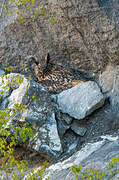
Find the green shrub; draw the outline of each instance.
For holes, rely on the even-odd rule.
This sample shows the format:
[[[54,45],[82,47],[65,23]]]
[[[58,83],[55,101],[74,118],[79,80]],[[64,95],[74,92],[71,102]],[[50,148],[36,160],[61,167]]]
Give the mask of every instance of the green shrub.
[[[4,15],[7,16],[8,14],[12,16],[12,15],[17,14],[17,18],[22,22],[24,21],[24,17],[25,15],[28,19],[29,17],[30,16],[33,20],[37,19],[39,15],[42,15],[46,17],[53,22],[57,21],[56,20],[56,19],[50,16],[47,9],[48,9],[47,5],[41,5],[41,7],[39,8],[35,8],[34,6],[35,0],[4,0],[2,5],[2,9],[1,10],[0,15],[2,15],[4,11]],[[14,5],[17,7],[11,10],[10,6],[12,5]]]
[[[18,115],[18,113],[23,113],[27,107],[24,105],[19,104],[15,104],[13,108],[11,109],[7,107],[8,108],[2,109],[0,111],[0,159],[0,170],[5,172],[5,175],[6,179],[16,180],[23,179],[26,170],[27,172],[28,168],[28,162],[26,161],[19,161],[15,159],[14,154],[14,150],[17,145],[18,145],[20,139],[23,143],[26,142],[31,136],[32,138],[35,130],[36,130],[36,126],[34,124],[33,128],[26,118],[26,122],[19,122],[16,115]],[[41,169],[34,173],[34,171],[32,170],[27,177],[27,179],[32,180],[36,180],[38,175],[39,176],[41,177],[44,173],[48,164],[45,163],[41,168]],[[1,92],[1,98],[2,98],[5,92],[6,85],[7,86],[8,86],[8,90],[11,88],[14,82],[14,76],[13,74],[13,79],[9,82],[10,81],[3,81],[8,78],[3,73],[2,77],[3,89]],[[19,85],[20,84],[23,82],[23,78],[19,78],[21,77],[18,75],[17,76],[16,81]],[[15,121],[15,124],[12,128],[12,126],[9,122],[11,119]],[[10,72],[12,72],[12,68],[10,68]]]
[[[83,170],[82,166],[73,165],[71,169],[72,172],[74,177],[75,177],[76,180],[104,180],[106,176],[107,177],[108,177],[109,180],[111,180],[113,176],[114,177],[115,177],[115,180],[117,180],[116,176],[115,176],[117,172],[118,174],[119,172],[119,157],[115,157],[111,159],[109,164],[106,167],[106,169],[108,173],[104,174],[106,173],[102,171],[100,171],[97,169],[95,170],[91,168],[84,170]],[[115,173],[114,171],[115,168]]]

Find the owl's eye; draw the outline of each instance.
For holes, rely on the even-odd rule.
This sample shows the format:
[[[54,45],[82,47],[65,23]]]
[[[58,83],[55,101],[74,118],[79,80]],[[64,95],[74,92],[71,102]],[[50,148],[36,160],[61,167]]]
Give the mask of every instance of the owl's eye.
[[[38,65],[39,70],[41,67],[41,65]]]
[[[38,68],[41,72],[42,71],[42,67],[40,63],[38,66]]]

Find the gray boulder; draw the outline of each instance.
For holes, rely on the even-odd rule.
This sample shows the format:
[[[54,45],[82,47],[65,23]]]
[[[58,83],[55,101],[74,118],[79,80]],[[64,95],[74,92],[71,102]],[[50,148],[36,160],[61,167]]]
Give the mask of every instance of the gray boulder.
[[[18,123],[19,122],[25,123],[29,122],[32,126],[35,124],[37,128],[33,138],[30,138],[28,147],[30,148],[28,149],[34,150],[40,153],[42,153],[41,152],[50,156],[54,157],[61,153],[62,149],[59,136],[58,134],[56,121],[55,118],[55,114],[53,104],[51,101],[50,95],[46,89],[35,82],[25,78],[24,76],[16,73],[17,74],[13,73],[6,75],[4,78],[4,84],[1,79],[0,85],[4,85],[6,91],[9,91],[8,95],[6,95],[1,103],[2,105],[5,104],[9,109],[13,109],[14,105],[17,104],[21,105],[25,105],[25,110],[22,112],[17,111],[15,117],[10,118],[7,125],[11,125],[11,131],[15,125],[16,119]],[[8,90],[7,86],[8,87],[9,85],[10,89]],[[2,89],[3,87],[4,86],[0,86]],[[1,107],[4,109],[4,106]]]
[[[102,177],[102,179],[109,180],[110,178],[113,180],[114,180],[116,176],[118,180],[119,175],[118,177],[117,167],[119,162],[118,160],[117,165],[114,165],[113,168],[109,169],[106,168],[106,167],[109,163],[111,159],[111,158],[118,157],[119,141],[119,136],[117,135],[116,137],[108,136],[102,136],[103,140],[94,143],[90,143],[86,145],[80,150],[67,159],[62,162],[57,163],[52,165],[48,168],[45,177],[42,179],[45,180],[46,177],[49,177],[50,180],[74,180],[77,178],[73,177],[73,175],[72,170],[71,172],[71,167],[75,164],[79,166],[79,165],[83,167],[80,174],[80,176],[85,169],[89,174],[88,168],[92,168],[92,170],[97,170],[97,168],[99,172],[103,171],[105,174],[106,175]],[[114,172],[113,176],[112,174],[111,176],[109,173],[110,170]]]
[[[80,83],[76,86],[72,88],[62,92],[61,93],[57,95],[57,102],[59,106],[59,109],[64,113],[66,113],[70,115],[70,116],[80,120],[84,118],[90,114],[94,111],[102,106],[103,106],[104,102],[104,98],[105,99],[100,90],[98,86],[95,82],[91,81],[87,81],[89,82],[84,82]]]

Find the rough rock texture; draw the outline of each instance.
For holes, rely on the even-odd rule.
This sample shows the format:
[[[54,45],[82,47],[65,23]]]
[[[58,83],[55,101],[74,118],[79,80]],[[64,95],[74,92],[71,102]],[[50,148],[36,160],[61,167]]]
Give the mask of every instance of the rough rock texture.
[[[59,135],[62,137],[63,137],[64,133],[65,135],[66,130],[70,128],[70,125],[66,124],[66,122],[61,119],[62,118],[59,118],[57,123]]]
[[[62,114],[62,118],[67,124],[71,124],[72,120],[72,116],[71,118],[68,114],[63,114],[65,113]]]
[[[99,141],[95,143],[91,143],[84,146],[81,150],[77,152],[69,158],[62,162],[57,163],[50,166],[48,169],[46,174],[48,174],[42,179],[45,180],[45,178],[49,176],[50,178],[50,180],[75,180],[71,171],[71,168],[74,164],[83,166],[83,170],[88,170],[86,169],[91,168],[94,170],[99,169],[97,170],[105,172],[105,177],[102,178],[106,180],[110,179],[109,172],[111,170],[107,170],[106,167],[108,163],[109,163],[111,158],[116,157],[118,157],[119,141],[119,136],[114,137],[110,136],[102,136],[103,140]],[[111,179],[114,180],[116,175],[117,178],[119,177],[117,172],[116,171],[118,164],[116,165],[114,165],[113,169],[111,169],[114,173],[115,174],[111,176]]]
[[[95,82],[91,81],[87,81],[89,82],[84,82],[80,83],[76,86],[70,89],[64,91],[57,95],[57,102],[59,106],[59,109],[64,113],[66,113],[75,118],[80,120],[81,119],[82,119],[93,112],[95,110],[102,106],[104,103],[104,98],[98,86]]]
[[[87,129],[79,124],[79,121],[74,120],[71,126],[71,129],[76,133],[81,136],[84,136],[87,130]]]
[[[29,149],[34,150],[41,153],[47,154],[50,156],[54,157],[61,153],[62,149],[59,136],[58,134],[53,105],[51,101],[50,95],[46,89],[35,82],[25,78],[25,77],[19,74],[12,73],[7,75],[3,78],[4,82],[3,84],[2,79],[1,77],[0,82],[0,87],[3,91],[3,87],[5,87],[5,93],[2,95],[4,96],[1,103],[1,108],[4,109],[5,107],[12,108],[13,108],[15,104],[25,105],[26,106],[25,110],[21,113],[16,113],[15,118],[10,118],[8,124],[12,125],[11,126],[11,131],[15,124],[14,120],[25,122],[28,121],[32,125],[36,124],[37,129],[35,133],[34,134],[34,138],[29,139]],[[24,81],[20,83],[19,82],[20,80]],[[8,86],[10,87],[10,90],[8,90]],[[7,82],[9,82],[7,86],[6,84]]]
[[[65,133],[70,127],[73,120],[74,119],[67,114],[65,114],[59,111],[57,111],[56,115],[58,130],[59,134],[63,139],[63,136]]]
[[[0,62],[3,66],[14,65],[18,65],[18,69],[22,69],[28,63],[27,56],[30,55],[35,55],[40,62],[42,56],[44,56],[49,50],[51,57],[52,62],[57,63],[63,64],[77,68],[82,68],[86,70],[96,71],[97,72],[104,69],[105,66],[110,62],[114,64],[119,64],[119,55],[118,51],[119,41],[119,10],[119,1],[117,0],[113,1],[109,0],[108,1],[94,0],[90,1],[84,0],[65,1],[53,0],[42,1],[37,0],[35,6],[38,7],[44,3],[48,5],[48,11],[52,16],[56,18],[56,22],[53,23],[43,16],[40,16],[37,20],[33,21],[31,19],[27,19],[24,23],[16,23],[15,18],[17,17],[8,17],[6,22],[6,18],[0,17],[0,33]],[[1,1],[0,4],[1,5],[3,1]]]
[[[13,22],[14,22],[15,19],[16,21],[17,15],[15,13],[11,16],[8,12],[7,16],[4,16],[4,12],[5,12],[4,8],[2,8],[3,3],[4,5],[4,0],[1,0],[0,3],[0,29],[1,31],[0,32],[3,30]],[[15,10],[15,6],[12,4],[8,4],[8,7],[12,9],[14,11]]]
[[[114,85],[114,81],[116,74],[116,68],[115,68],[112,66],[107,66],[105,71],[99,76],[99,83],[102,90],[102,92],[107,94],[113,90]]]
[[[110,66],[108,66],[104,72],[100,75],[99,80],[100,87],[102,88],[102,92],[106,94],[106,95],[109,99],[110,103],[112,107],[113,112],[118,118],[119,116],[119,66],[114,66],[116,67]]]

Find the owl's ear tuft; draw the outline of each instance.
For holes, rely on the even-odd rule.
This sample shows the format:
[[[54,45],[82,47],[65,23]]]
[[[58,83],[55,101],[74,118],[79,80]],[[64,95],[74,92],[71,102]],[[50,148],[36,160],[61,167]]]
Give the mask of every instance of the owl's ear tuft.
[[[48,64],[50,60],[50,55],[51,54],[47,53],[44,59],[46,65],[48,65]]]

